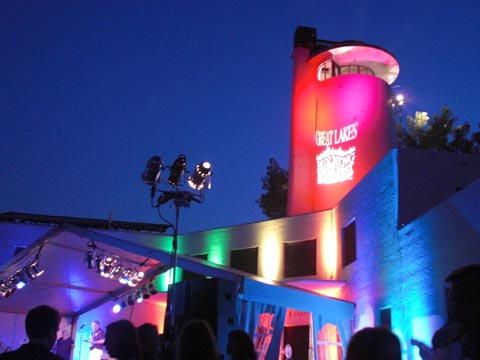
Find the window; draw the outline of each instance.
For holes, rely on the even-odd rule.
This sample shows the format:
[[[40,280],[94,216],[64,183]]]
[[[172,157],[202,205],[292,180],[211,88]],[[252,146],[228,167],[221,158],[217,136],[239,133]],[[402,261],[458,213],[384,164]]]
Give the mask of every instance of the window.
[[[243,249],[235,250],[230,251],[230,267],[256,275],[258,274],[258,248],[256,247],[254,248]]]
[[[284,245],[284,253],[285,257],[284,268],[284,277],[292,277],[316,275],[316,242],[314,238],[313,240],[302,241],[286,243]]]
[[[342,263],[343,267],[347,266],[356,260],[356,222],[357,221],[353,220],[347,224],[342,230]]]

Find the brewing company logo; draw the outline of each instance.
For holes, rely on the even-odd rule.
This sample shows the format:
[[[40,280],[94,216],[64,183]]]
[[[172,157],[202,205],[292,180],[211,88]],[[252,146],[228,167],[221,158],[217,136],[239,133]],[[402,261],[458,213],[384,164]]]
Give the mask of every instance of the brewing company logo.
[[[317,173],[317,184],[332,184],[352,180],[354,173],[354,166],[356,155],[356,146],[351,146],[345,149],[340,145],[353,140],[358,136],[358,121],[338,129],[322,131],[316,131],[315,138],[316,145],[319,147],[324,147],[323,151],[316,155]]]

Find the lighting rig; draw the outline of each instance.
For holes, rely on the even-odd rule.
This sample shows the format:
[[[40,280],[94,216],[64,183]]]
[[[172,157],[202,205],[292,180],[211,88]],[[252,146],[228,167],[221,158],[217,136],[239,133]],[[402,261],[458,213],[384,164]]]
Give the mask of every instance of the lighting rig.
[[[42,248],[40,248],[34,258],[30,261],[23,267],[16,271],[5,280],[0,281],[0,296],[7,298],[18,290],[22,289],[24,287],[29,283],[44,273],[44,270],[40,270],[39,265],[39,260],[40,252]]]
[[[87,269],[93,269],[103,277],[114,280],[118,280],[121,284],[125,284],[135,288],[145,277],[145,273],[143,270],[146,261],[142,263],[136,263],[133,261],[110,253],[97,247],[94,241],[90,241],[87,245],[91,250],[86,252],[84,262],[86,263]]]
[[[127,305],[132,306],[136,303],[141,303],[145,300],[150,298],[152,296],[157,294],[158,292],[154,284],[154,279],[149,283],[134,291],[124,296],[114,305],[112,310],[114,313],[118,313],[123,309],[127,307]]]
[[[198,203],[202,203],[204,199],[204,190],[211,188],[212,167],[210,162],[206,161],[199,163],[191,173],[187,171],[187,160],[185,154],[179,154],[171,166],[165,166],[160,156],[154,155],[147,161],[145,170],[141,174],[142,179],[146,184],[151,186],[150,194],[152,207],[157,208],[160,217],[170,225],[174,231],[172,243],[171,265],[172,271],[172,277],[171,284],[174,284],[176,275],[177,255],[177,247],[179,216],[179,211],[180,207],[189,208],[192,201]],[[171,297],[169,300],[170,324],[171,334],[175,335],[175,300],[176,295],[175,286],[172,286]],[[175,223],[174,225],[164,218],[160,211],[160,207],[170,202],[175,206]],[[162,183],[161,175],[164,170],[169,170],[169,176],[162,184],[169,187],[165,189],[158,188]],[[180,190],[187,183],[193,191]],[[155,204],[154,199],[158,192],[158,196]]]

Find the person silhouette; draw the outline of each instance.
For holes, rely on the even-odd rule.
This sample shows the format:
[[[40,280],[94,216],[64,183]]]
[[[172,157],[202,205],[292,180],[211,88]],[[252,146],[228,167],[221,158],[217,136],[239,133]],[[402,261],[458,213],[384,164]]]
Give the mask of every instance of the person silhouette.
[[[74,346],[74,342],[70,336],[69,331],[65,329],[63,330],[62,331],[62,337],[59,338],[56,343],[56,354],[60,356],[62,359],[66,360],[70,360],[71,352]]]
[[[149,323],[144,323],[137,328],[137,333],[138,343],[140,348],[140,352],[143,360],[159,360],[161,355],[160,339],[157,326],[153,324]]]
[[[105,339],[105,333],[101,327],[99,320],[94,320],[92,323],[92,330],[90,334],[90,339],[83,340],[91,344],[89,356],[88,360],[101,360],[103,352],[103,346]]]
[[[57,310],[47,305],[40,305],[30,310],[27,314],[25,320],[25,329],[29,341],[16,350],[7,352],[0,354],[0,360],[64,360],[59,356],[50,352],[56,341],[57,331],[58,331],[61,318]]]
[[[181,327],[175,346],[175,360],[219,360],[219,353],[217,349],[215,337],[211,327],[208,322],[202,319],[191,319]]]
[[[231,357],[232,360],[254,360],[257,358],[253,343],[249,335],[245,331],[240,329],[236,329],[229,332],[228,337],[227,352]]]
[[[425,344],[415,339],[411,339],[411,343],[419,347],[420,355],[423,360],[437,359],[441,358],[456,359],[480,359],[480,264],[471,264],[466,266],[459,268],[450,273],[445,280],[450,286],[447,290],[447,319],[446,324],[436,331],[432,339],[432,349]]]
[[[106,329],[105,341],[104,345],[109,355],[110,356],[119,360],[135,360],[139,358],[139,348],[138,346],[136,330],[133,324],[127,320],[118,320],[108,325]]]
[[[354,334],[350,340],[347,349],[346,360],[401,360],[401,350],[399,338],[386,328],[382,327],[367,327]]]

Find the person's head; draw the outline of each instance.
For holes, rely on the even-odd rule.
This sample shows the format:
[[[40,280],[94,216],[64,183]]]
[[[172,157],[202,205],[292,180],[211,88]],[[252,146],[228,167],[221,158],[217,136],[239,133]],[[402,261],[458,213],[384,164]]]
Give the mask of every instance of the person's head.
[[[131,322],[127,320],[119,320],[108,325],[106,329],[105,340],[104,345],[109,355],[120,360],[135,358],[138,358],[138,346],[135,328]]]
[[[158,328],[154,324],[148,323],[144,323],[137,328],[137,332],[138,342],[140,349],[141,353],[143,354],[146,359],[157,354],[160,352],[160,340],[158,332]]]
[[[445,280],[451,284],[447,294],[448,309],[450,321],[457,322],[463,324],[480,324],[480,264],[473,264],[458,269],[452,272]]]
[[[377,327],[373,328],[365,328],[357,332],[350,340],[347,350],[346,360],[401,360],[401,352],[400,341],[392,332],[385,328],[381,327]]]
[[[57,310],[47,305],[40,305],[30,310],[27,314],[25,320],[25,330],[30,342],[45,345],[49,350],[55,344],[58,330],[61,318]]]
[[[253,343],[249,335],[244,331],[240,329],[237,329],[229,332],[228,336],[227,353],[230,354],[232,360],[256,360],[256,355]]]
[[[94,332],[98,331],[100,328],[100,324],[98,320],[94,320],[92,323],[92,328]]]
[[[216,340],[211,327],[205,320],[197,319],[192,319],[183,325],[176,341],[176,353],[175,360],[217,360],[219,355],[216,344]]]
[[[69,334],[68,330],[64,329],[63,331],[62,329],[62,338],[64,339],[68,339],[70,334]]]

